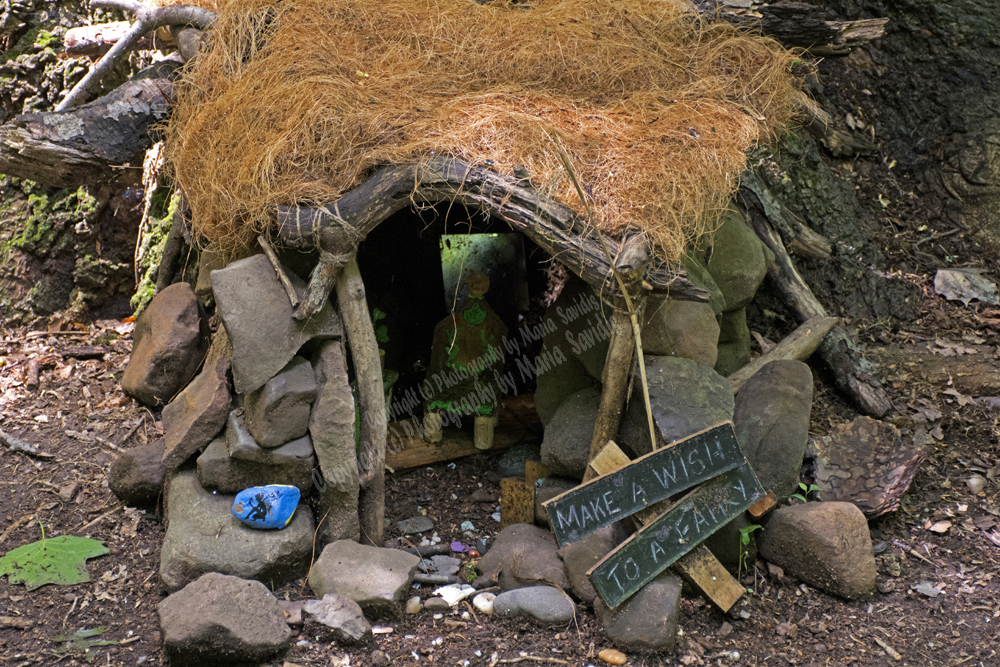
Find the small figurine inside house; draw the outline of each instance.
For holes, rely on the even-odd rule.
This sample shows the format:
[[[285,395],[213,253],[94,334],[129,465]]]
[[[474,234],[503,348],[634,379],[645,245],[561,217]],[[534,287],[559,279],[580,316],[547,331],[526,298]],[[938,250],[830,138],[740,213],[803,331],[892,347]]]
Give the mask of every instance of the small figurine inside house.
[[[490,284],[489,276],[473,270],[465,278],[468,297],[435,326],[429,370],[423,384],[426,438],[434,443],[442,438],[441,427],[447,425],[457,426],[474,421],[474,445],[481,450],[491,448],[501,392],[496,379],[502,374],[504,365],[503,340],[509,330],[485,300]]]

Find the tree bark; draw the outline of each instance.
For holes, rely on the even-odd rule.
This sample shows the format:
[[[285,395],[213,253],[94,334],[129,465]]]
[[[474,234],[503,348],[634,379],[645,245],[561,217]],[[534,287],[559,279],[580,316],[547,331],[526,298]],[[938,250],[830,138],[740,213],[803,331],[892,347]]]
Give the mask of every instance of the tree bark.
[[[354,364],[360,407],[360,449],[358,458],[360,478],[359,516],[362,542],[380,547],[383,541],[384,519],[384,479],[387,421],[382,373],[377,343],[368,310],[364,286],[356,259],[353,255],[344,265],[336,284],[338,304]]]
[[[454,158],[440,157],[418,163],[382,167],[363,183],[335,203],[321,208],[277,207],[278,235],[292,247],[319,248],[323,254],[310,282],[310,291],[295,317],[307,317],[312,308],[320,307],[328,294],[319,283],[322,279],[331,284],[330,269],[352,253],[369,232],[395,212],[415,202],[426,203],[449,201],[480,209],[509,223],[514,230],[520,231],[594,287],[596,292],[611,298],[621,293],[610,262],[595,237],[591,236],[583,223],[570,208],[547,197],[512,176],[506,176],[485,168],[470,166]],[[643,271],[642,288],[649,292],[667,294],[673,299],[708,302],[708,292],[690,282],[683,270],[663,264],[649,262],[639,270]],[[613,259],[621,254],[621,244],[608,239]]]
[[[73,58],[86,57],[101,57],[111,49],[128,31],[131,24],[125,20],[102,24],[75,27],[67,31],[63,41],[66,55]],[[132,50],[150,50],[156,48],[153,37],[147,34],[132,45]]]
[[[71,188],[117,178],[130,163],[137,164],[141,176],[141,165],[145,152],[153,143],[151,132],[152,125],[167,117],[170,108],[169,97],[173,81],[181,62],[168,59],[155,64],[107,95],[89,104],[64,112],[51,112],[20,115],[0,128],[0,173],[32,180],[54,187]]]
[[[741,27],[748,29],[758,29],[787,47],[795,47],[805,49],[815,56],[836,56],[847,55],[853,47],[864,44],[883,36],[888,18],[867,19],[851,21],[826,21],[824,8],[804,3],[785,0],[770,4],[756,5],[737,0],[694,0],[700,12],[713,14],[721,8],[721,16]]]

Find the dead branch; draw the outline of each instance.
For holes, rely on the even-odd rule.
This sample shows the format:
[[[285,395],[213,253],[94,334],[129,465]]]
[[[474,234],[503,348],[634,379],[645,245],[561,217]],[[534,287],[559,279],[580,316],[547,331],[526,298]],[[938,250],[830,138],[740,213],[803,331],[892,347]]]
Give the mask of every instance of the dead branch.
[[[134,0],[92,0],[91,6],[122,9],[133,14],[136,20],[131,27],[119,40],[94,66],[68,94],[56,108],[56,111],[64,111],[82,104],[86,99],[100,84],[106,74],[112,69],[119,58],[128,53],[140,38],[157,27],[174,25],[191,26],[201,29],[207,29],[215,19],[215,13],[199,7],[180,5],[161,7],[151,7]]]

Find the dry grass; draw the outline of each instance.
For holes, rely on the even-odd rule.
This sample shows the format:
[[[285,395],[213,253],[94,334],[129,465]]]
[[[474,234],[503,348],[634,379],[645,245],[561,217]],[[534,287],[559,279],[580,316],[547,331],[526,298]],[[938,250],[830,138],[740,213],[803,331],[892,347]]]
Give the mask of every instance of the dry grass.
[[[557,134],[571,156],[579,179],[588,187],[598,226],[613,235],[632,225],[648,232],[668,260],[681,256],[688,240],[712,227],[736,185],[748,149],[778,132],[788,121],[793,80],[788,71],[792,56],[773,41],[702,20],[670,0],[538,0],[528,7],[497,0],[487,6],[464,0],[305,0],[204,2],[220,12],[212,47],[186,71],[167,132],[168,157],[192,208],[194,228],[205,240],[236,250],[268,227],[275,204],[331,203],[359,184],[372,167],[446,154],[507,173],[524,164],[536,184],[570,206],[580,205],[547,133]]]

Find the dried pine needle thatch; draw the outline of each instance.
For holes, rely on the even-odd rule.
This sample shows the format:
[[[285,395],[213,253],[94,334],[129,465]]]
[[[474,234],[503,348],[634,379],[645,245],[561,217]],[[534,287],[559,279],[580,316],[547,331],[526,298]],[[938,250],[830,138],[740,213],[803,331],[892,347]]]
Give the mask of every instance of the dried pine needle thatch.
[[[330,204],[361,183],[374,166],[418,161],[433,155],[449,155],[506,173],[523,164],[535,185],[575,209],[582,210],[549,135],[557,136],[571,156],[578,179],[587,186],[598,226],[613,235],[630,227],[645,230],[666,260],[677,260],[690,239],[713,227],[737,183],[749,148],[776,135],[789,120],[794,79],[788,72],[793,55],[768,39],[702,20],[679,0],[535,0],[525,5],[496,0],[484,6],[470,0],[233,0],[205,4],[219,11],[211,46],[185,71],[167,133],[167,154],[192,210],[194,231],[206,242],[235,251],[246,247],[269,226],[275,205]]]

